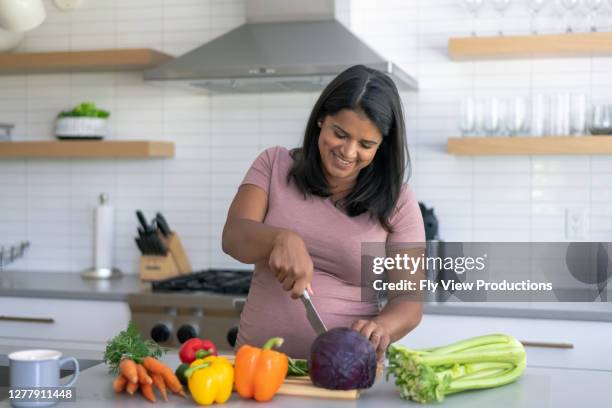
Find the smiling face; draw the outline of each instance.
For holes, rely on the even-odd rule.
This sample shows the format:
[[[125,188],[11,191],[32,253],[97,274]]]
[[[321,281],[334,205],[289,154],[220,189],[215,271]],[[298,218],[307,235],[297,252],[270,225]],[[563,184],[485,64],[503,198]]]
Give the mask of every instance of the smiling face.
[[[349,189],[354,185],[360,170],[369,165],[372,161],[382,141],[382,136],[375,124],[362,113],[347,109],[343,109],[334,115],[325,116],[320,125],[321,130],[318,142],[318,146],[324,172],[332,193]]]

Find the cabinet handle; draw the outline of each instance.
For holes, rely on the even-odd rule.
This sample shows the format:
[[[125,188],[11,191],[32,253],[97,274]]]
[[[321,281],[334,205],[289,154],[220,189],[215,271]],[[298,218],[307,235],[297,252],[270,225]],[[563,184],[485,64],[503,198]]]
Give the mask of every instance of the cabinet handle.
[[[8,316],[4,316],[0,315],[0,321],[20,322],[29,323],[34,323],[51,324],[55,323],[54,319],[52,318],[38,318],[22,317]]]
[[[550,348],[573,349],[574,347],[575,346],[571,343],[558,343],[548,342],[526,341],[521,341],[522,345],[526,347],[537,347]]]

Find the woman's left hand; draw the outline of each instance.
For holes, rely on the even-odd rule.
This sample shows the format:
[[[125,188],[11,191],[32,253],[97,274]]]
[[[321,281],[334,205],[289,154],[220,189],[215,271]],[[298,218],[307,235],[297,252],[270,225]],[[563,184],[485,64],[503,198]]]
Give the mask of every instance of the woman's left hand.
[[[351,328],[366,337],[372,344],[377,354],[377,360],[380,362],[384,360],[385,353],[390,342],[390,333],[385,327],[375,320],[358,320],[352,324]]]

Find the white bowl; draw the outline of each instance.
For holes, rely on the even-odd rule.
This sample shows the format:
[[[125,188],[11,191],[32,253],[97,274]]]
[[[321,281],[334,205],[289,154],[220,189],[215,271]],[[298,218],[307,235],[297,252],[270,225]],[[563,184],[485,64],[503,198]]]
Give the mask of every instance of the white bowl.
[[[14,32],[23,32],[31,30],[40,25],[46,19],[46,12],[42,0],[0,0],[0,27],[6,30]]]
[[[103,138],[108,132],[108,120],[104,118],[80,117],[64,117],[56,119],[55,133],[58,138]]]

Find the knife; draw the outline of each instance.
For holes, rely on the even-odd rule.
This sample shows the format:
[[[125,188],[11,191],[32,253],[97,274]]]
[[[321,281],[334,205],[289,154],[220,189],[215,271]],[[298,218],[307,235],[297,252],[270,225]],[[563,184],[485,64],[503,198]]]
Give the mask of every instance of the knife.
[[[312,302],[309,294],[305,288],[301,299],[306,309],[307,318],[317,335],[321,334],[327,331],[326,327]]]
[[[160,231],[164,237],[168,237],[170,236],[172,232],[165,218],[162,214],[158,212],[156,215],[156,220],[157,226]]]
[[[136,213],[138,219],[145,233],[147,233],[151,232],[152,229],[151,228],[148,224],[144,215],[140,210],[137,210]]]

